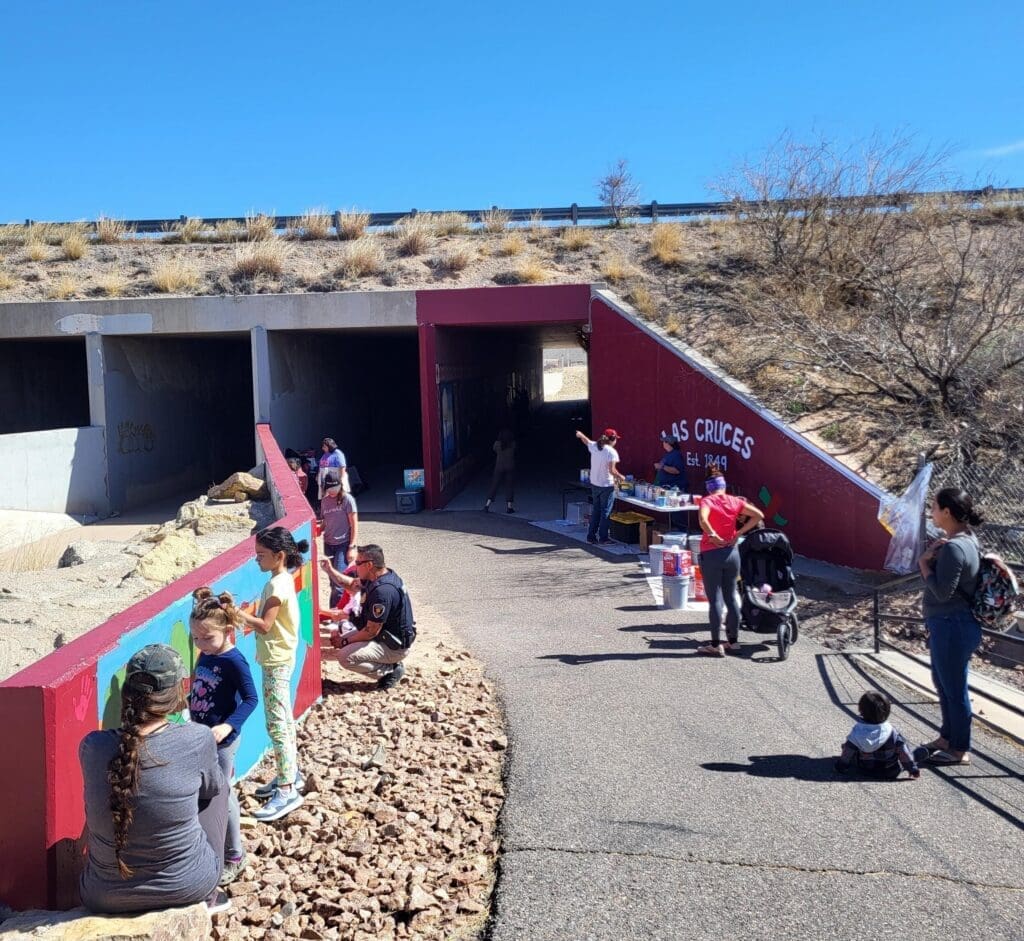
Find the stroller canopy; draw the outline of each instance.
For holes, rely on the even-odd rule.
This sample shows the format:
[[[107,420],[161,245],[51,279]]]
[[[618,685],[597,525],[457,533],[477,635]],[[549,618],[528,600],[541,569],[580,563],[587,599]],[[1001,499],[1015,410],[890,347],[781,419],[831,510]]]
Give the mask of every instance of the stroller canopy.
[[[793,560],[792,548],[787,536],[778,530],[762,529],[750,532],[740,545],[741,575],[744,586],[749,589],[756,588],[766,584],[775,592],[792,589],[796,583],[792,568]]]

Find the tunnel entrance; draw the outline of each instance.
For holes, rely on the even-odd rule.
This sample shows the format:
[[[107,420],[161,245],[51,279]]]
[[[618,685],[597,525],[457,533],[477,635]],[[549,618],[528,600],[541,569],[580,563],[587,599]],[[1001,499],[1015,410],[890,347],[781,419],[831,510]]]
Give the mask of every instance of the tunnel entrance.
[[[416,328],[382,328],[329,331],[271,331],[268,336],[270,358],[271,394],[270,417],[274,434],[282,449],[313,450],[319,459],[321,440],[332,437],[344,453],[349,466],[354,466],[366,489],[356,494],[361,512],[395,510],[394,490],[403,486],[403,469],[423,467],[420,397],[419,342]]]
[[[555,518],[561,515],[561,491],[572,479],[578,479],[578,468],[586,465],[573,432],[580,428],[589,431],[590,411],[585,381],[582,397],[566,401],[548,401],[545,392],[545,350],[579,351],[565,356],[586,369],[586,355],[578,341],[579,324],[571,322],[509,327],[466,326],[438,327],[436,337],[440,411],[441,488],[447,510],[480,510],[490,492],[495,462],[494,444],[503,428],[511,429],[516,443],[514,502],[517,511],[525,516]],[[495,494],[495,509],[504,509],[506,494],[504,488]]]
[[[113,509],[138,507],[169,496],[204,493],[209,486],[240,470],[250,470],[255,461],[251,343],[248,335],[131,337],[105,337],[106,383],[105,389],[109,490]]]
[[[0,419],[0,434],[9,434],[89,426],[90,421],[85,337],[75,337],[64,339],[0,340]]]

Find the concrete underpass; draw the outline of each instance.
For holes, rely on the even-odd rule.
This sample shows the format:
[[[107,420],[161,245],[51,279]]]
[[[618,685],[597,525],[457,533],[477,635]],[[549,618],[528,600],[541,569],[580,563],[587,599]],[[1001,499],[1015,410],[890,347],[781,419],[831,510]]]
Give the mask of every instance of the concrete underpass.
[[[64,339],[0,340],[0,435],[80,427],[90,424],[85,337],[74,337]]]

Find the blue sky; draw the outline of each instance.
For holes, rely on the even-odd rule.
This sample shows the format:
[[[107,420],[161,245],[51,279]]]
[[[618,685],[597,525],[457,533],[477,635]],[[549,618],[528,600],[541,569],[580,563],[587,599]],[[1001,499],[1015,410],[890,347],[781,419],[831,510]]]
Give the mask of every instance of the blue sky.
[[[714,199],[713,182],[789,130],[799,139],[816,132],[840,142],[906,129],[924,146],[952,148],[950,168],[965,179],[1024,186],[1024,98],[1019,64],[1024,33],[1024,5],[1002,2],[745,2],[522,0],[515,4],[468,2],[194,2],[36,0],[5,4],[0,21],[0,56],[6,94],[0,117],[0,220],[241,214],[253,210],[292,214],[312,206],[379,210],[595,204],[594,182],[618,156],[628,158],[644,199],[666,202]]]

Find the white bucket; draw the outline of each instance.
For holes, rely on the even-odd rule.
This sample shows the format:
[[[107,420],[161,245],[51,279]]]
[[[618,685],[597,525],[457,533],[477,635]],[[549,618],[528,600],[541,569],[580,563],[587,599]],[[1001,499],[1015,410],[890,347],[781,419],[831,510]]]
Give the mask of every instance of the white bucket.
[[[702,537],[701,534],[696,534],[688,536],[687,540],[692,559],[694,564],[699,564],[700,556],[700,546]]]
[[[663,534],[663,544],[666,546],[677,546],[683,549],[687,548],[687,533],[676,532],[674,533],[667,533]]]
[[[657,575],[662,572],[663,558],[662,558],[665,548],[663,544],[653,544],[649,546],[649,552],[650,574]]]
[[[682,610],[687,608],[690,594],[690,587],[691,579],[683,576],[663,576],[662,582],[664,606],[670,609]]]

